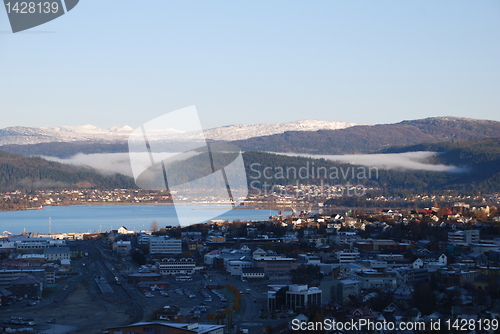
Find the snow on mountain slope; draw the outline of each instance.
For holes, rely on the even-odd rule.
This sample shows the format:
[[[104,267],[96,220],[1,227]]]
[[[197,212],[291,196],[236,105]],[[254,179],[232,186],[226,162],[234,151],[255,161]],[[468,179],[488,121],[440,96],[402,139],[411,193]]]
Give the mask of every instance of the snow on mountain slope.
[[[80,141],[109,142],[126,141],[134,129],[128,126],[120,127],[115,126],[108,129],[101,129],[91,125],[85,125],[83,126],[34,127],[22,127],[22,126],[0,129],[0,145],[16,144],[23,145],[50,142],[69,142]],[[283,133],[287,131],[307,131],[330,130],[343,129],[357,124],[331,121],[307,120],[285,123],[268,123],[253,125],[234,125],[204,130],[205,139],[231,141]],[[153,137],[156,134],[163,139],[179,140],[197,138],[195,134],[191,135],[171,128],[165,129],[154,130]]]
[[[48,142],[62,142],[85,141],[97,141],[110,142],[126,140],[133,129],[127,126],[123,127],[114,127],[110,129],[101,129],[91,125],[86,125],[82,126],[70,126],[48,127],[11,127],[0,130],[0,145],[17,144],[21,145],[34,144]]]
[[[347,128],[358,124],[353,123],[339,122],[333,121],[304,120],[286,123],[266,123],[254,125],[234,125],[210,129],[204,131],[206,139],[233,141],[234,140],[241,140],[256,137],[266,136],[283,133],[289,131],[307,131],[330,130],[334,130]]]

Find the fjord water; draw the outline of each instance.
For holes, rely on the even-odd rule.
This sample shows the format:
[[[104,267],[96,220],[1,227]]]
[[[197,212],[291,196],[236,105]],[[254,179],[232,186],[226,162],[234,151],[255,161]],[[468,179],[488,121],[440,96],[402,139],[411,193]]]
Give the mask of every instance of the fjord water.
[[[84,232],[107,231],[124,226],[130,230],[148,230],[153,221],[158,222],[159,227],[178,225],[175,209],[173,205],[77,205],[75,206],[53,206],[45,207],[41,210],[14,211],[0,212],[0,232],[8,231],[14,234],[20,234],[24,229],[28,232],[48,233],[50,219],[52,233],[65,232]],[[234,221],[235,220],[267,220],[270,215],[276,215],[278,211],[263,209],[236,209],[223,213],[226,207],[208,206],[188,206],[193,208],[193,215],[202,215],[202,210],[212,210],[214,219]]]

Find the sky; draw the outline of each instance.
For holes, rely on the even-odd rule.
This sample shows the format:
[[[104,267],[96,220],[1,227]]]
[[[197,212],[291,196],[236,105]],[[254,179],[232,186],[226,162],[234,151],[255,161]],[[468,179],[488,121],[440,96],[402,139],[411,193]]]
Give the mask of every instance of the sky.
[[[92,124],[101,128],[129,125],[135,128],[157,116],[195,104],[203,127],[208,128],[234,124],[250,124],[284,122],[309,119],[375,124],[437,116],[453,116],[500,120],[500,2],[496,1],[258,1],[208,1],[82,0],[73,10],[55,20],[23,32],[12,34],[5,9],[0,9],[0,128],[12,126],[51,126]]]

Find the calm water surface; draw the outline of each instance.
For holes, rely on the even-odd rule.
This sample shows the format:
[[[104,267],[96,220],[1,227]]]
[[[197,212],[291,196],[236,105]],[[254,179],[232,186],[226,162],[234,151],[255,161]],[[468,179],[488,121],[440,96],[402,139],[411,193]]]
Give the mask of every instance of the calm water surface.
[[[172,205],[80,205],[76,206],[46,207],[40,210],[0,212],[0,232],[7,231],[17,235],[24,230],[31,232],[47,233],[49,229],[49,217],[51,221],[51,229],[52,233],[61,232],[83,232],[104,231],[114,229],[124,226],[131,230],[148,229],[153,221],[157,221],[160,227],[168,225],[178,225],[175,209]],[[217,210],[216,206],[208,206],[199,211],[199,206],[193,206],[193,215],[206,213],[205,209],[213,212],[213,219],[234,220],[266,220],[271,215],[276,215],[278,211],[259,209],[241,209],[233,210],[223,213],[224,209]]]

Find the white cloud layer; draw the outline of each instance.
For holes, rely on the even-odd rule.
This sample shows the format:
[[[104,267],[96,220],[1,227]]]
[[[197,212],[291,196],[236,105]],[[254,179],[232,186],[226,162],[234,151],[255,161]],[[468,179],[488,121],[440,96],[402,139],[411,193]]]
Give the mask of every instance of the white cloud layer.
[[[369,154],[347,155],[320,155],[308,154],[286,153],[274,153],[279,155],[306,157],[318,159],[323,158],[328,160],[351,164],[377,167],[383,169],[402,169],[419,170],[445,172],[463,172],[466,170],[452,165],[435,164],[431,164],[423,162],[422,161],[437,154],[436,152],[422,151],[416,152],[395,153],[379,154]]]
[[[49,156],[44,156],[45,159],[57,162],[68,164],[91,167],[105,174],[118,173],[132,177],[132,171],[129,157],[129,153],[106,153],[86,154],[80,153],[69,158],[61,158]]]
[[[450,165],[436,164],[429,164],[422,161],[437,154],[436,152],[421,151],[419,152],[414,152],[383,154],[336,155],[323,155],[288,153],[274,153],[279,155],[306,157],[317,159],[323,158],[327,160],[336,161],[343,163],[349,163],[355,165],[373,166],[383,169],[402,169],[447,172],[463,172],[467,170]],[[67,164],[89,166],[105,174],[118,173],[133,177],[130,161],[128,153],[109,153],[87,154],[80,153],[72,157],[63,159],[55,157],[46,156],[45,159]],[[149,160],[144,161],[146,169],[148,166]]]

